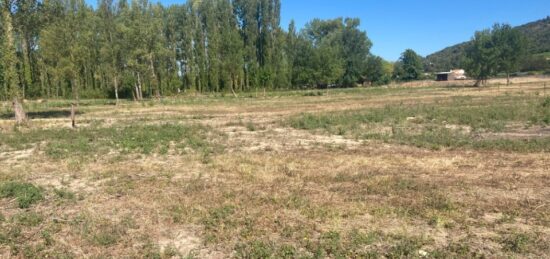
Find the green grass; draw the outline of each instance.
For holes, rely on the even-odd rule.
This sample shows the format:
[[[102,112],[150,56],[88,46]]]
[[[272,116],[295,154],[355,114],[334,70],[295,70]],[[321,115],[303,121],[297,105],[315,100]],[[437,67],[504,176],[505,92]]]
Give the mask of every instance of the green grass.
[[[33,212],[22,212],[18,214],[16,214],[13,218],[13,220],[18,224],[22,226],[30,227],[34,227],[39,225],[39,224],[43,222],[43,218],[40,214]]]
[[[527,248],[528,243],[529,244],[530,240],[529,236],[525,234],[513,234],[506,237],[501,241],[501,242],[505,250],[511,251],[517,253],[522,253],[526,252]]]
[[[113,150],[124,154],[133,153],[149,154],[153,153],[166,154],[171,148],[181,153],[191,150],[207,155],[214,152],[217,147],[208,141],[208,134],[212,130],[206,126],[169,124],[157,125],[134,125],[118,126],[103,128],[96,127],[82,128],[77,130],[63,129],[32,130],[28,132],[13,132],[0,135],[0,147],[4,146],[16,150],[22,150],[37,145],[51,158],[62,159],[74,156],[90,158],[94,155],[106,154]]]
[[[13,182],[5,182],[0,187],[0,198],[15,198],[17,202],[19,208],[28,208],[32,205],[44,199],[41,189],[29,183]]]
[[[354,229],[346,234],[336,231],[329,231],[321,233],[318,238],[301,240],[293,245],[258,239],[239,243],[234,248],[237,258],[413,258],[418,257],[418,252],[422,246],[432,242],[419,237],[414,237],[395,235],[388,235],[378,232],[365,232]]]
[[[455,97],[452,101],[430,104],[408,105],[403,104],[362,110],[313,114],[309,113],[293,117],[283,122],[283,124],[299,129],[324,131],[331,134],[343,135],[360,139],[376,139],[391,142],[435,149],[443,147],[463,147],[481,149],[491,149],[508,150],[521,152],[536,151],[550,151],[550,138],[522,139],[480,139],[478,135],[484,133],[496,133],[506,131],[508,125],[520,124],[526,127],[535,125],[546,126],[550,124],[550,98],[544,98],[536,96],[501,96],[490,99],[477,99],[467,97]],[[389,127],[392,132],[378,132],[372,129],[377,127]],[[454,126],[468,127],[468,131],[458,130]]]
[[[54,191],[55,195],[60,199],[73,201],[76,200],[76,196],[74,192],[71,191],[64,188],[60,189],[55,188]]]

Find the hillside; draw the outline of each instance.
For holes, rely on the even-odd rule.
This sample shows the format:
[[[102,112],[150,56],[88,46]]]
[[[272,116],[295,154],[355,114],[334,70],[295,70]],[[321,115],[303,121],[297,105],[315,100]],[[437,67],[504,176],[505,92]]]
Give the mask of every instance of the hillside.
[[[526,36],[529,42],[529,53],[534,54],[534,55],[543,53],[550,52],[550,16],[540,20],[516,27]],[[447,48],[427,56],[426,59],[426,64],[431,64],[429,71],[446,71],[455,68],[460,67],[462,57],[464,56],[464,53],[467,42],[464,42]]]

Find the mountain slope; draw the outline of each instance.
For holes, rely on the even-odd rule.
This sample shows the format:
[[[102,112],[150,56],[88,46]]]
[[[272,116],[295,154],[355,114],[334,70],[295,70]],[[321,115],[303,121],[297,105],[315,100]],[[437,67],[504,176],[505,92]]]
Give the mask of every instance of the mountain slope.
[[[526,36],[529,42],[529,53],[533,55],[548,52],[550,52],[550,17],[540,20],[516,27],[521,32]],[[447,48],[427,56],[426,59],[430,71],[447,71],[451,69],[461,67],[461,60],[465,53],[465,49],[468,43],[467,41]]]

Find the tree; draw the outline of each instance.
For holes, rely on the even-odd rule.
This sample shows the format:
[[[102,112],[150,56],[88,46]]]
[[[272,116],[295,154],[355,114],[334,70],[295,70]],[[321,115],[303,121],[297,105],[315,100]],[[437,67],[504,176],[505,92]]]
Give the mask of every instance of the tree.
[[[135,100],[177,93],[181,91],[216,92],[229,91],[236,95],[240,91],[248,91],[260,88],[269,89],[295,87],[353,86],[363,81],[367,75],[380,67],[379,59],[369,65],[371,43],[365,32],[360,30],[360,20],[352,18],[326,20],[314,19],[298,33],[294,22],[286,32],[280,28],[281,0],[189,0],[184,4],[165,7],[146,0],[98,0],[97,10],[89,6],[85,0],[2,0],[2,27],[5,32],[0,35],[1,44],[0,81],[3,87],[0,98],[4,99],[42,98],[114,98],[118,104],[119,99],[132,96]]]
[[[419,56],[416,52],[411,49],[407,49],[402,54],[399,60],[395,70],[394,75],[397,79],[407,81],[416,80],[420,79],[424,70],[423,67],[422,57]]]
[[[299,40],[297,53],[299,53],[295,58],[294,70],[296,70],[295,76],[298,78],[294,81],[300,84],[308,86],[327,87],[328,85],[335,84],[341,79],[345,71],[345,61],[342,53],[342,43],[341,45],[343,26],[342,19],[326,20],[314,19],[312,22],[308,23],[302,31]]]
[[[301,34],[302,44],[310,44],[312,48],[302,45],[302,53],[312,51],[311,55],[307,56],[300,55],[296,58],[302,58],[305,60],[300,60],[294,65],[309,66],[311,69],[299,68],[293,67],[299,71],[300,80],[293,80],[304,82],[314,82],[318,85],[338,84],[347,87],[354,86],[362,79],[370,49],[372,45],[365,32],[359,30],[360,23],[359,19],[346,18],[347,19],[338,18],[331,20],[325,20],[315,19],[306,25]],[[310,73],[312,78],[308,79],[306,73]]]
[[[2,24],[4,37],[3,46],[3,60],[2,64],[3,72],[3,78],[5,86],[8,90],[9,96],[12,100],[12,103],[15,114],[15,120],[18,125],[25,123],[27,119],[21,101],[21,95],[19,78],[17,72],[17,59],[14,39],[12,19],[12,4],[10,0],[3,0],[1,10],[2,8]]]
[[[388,84],[391,80],[393,69],[392,63],[386,61],[380,57],[371,55],[367,59],[365,67],[365,71],[363,72],[364,76],[364,80],[368,82],[373,85],[383,85]]]
[[[119,26],[116,20],[118,10],[116,4],[111,0],[100,0],[99,2],[98,15],[101,21],[101,40],[100,58],[106,69],[105,73],[109,75],[112,79],[116,103],[118,106],[119,100],[119,84],[121,71],[123,67],[122,58],[122,47],[120,42],[122,39]]]
[[[490,29],[476,32],[474,37],[467,47],[466,50],[466,54],[465,69],[468,75],[476,79],[475,87],[485,83],[485,82],[489,77],[495,75],[498,70],[497,56],[498,57],[497,49],[494,44]]]
[[[517,71],[519,68],[525,55],[526,43],[524,36],[510,25],[500,24],[495,24],[492,29],[488,29],[476,32],[472,40],[466,47],[466,57],[464,65],[468,74],[476,79],[476,86],[485,83],[488,78],[499,73],[506,73],[507,77],[507,83],[510,84],[510,73]]]
[[[344,25],[342,36],[342,48],[345,65],[345,70],[342,81],[344,86],[354,86],[360,79],[370,53],[370,49],[372,44],[365,32],[359,31],[360,20],[356,18],[346,18],[344,21],[345,27]]]
[[[498,53],[496,59],[497,57],[498,68],[499,72],[504,72],[507,76],[507,84],[510,85],[510,74],[518,70],[526,53],[526,41],[524,35],[516,29],[507,24],[495,24],[492,31],[492,37]]]

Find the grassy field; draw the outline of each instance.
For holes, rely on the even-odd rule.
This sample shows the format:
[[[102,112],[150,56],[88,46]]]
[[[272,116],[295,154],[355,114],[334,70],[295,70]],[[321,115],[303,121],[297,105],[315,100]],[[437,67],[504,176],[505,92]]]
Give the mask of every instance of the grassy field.
[[[430,86],[278,92],[244,94],[236,98],[230,95],[191,96],[136,103],[124,101],[117,107],[111,100],[82,100],[78,109],[77,129],[70,129],[68,101],[36,101],[25,103],[32,121],[26,126],[15,129],[7,102],[0,111],[0,257],[57,258],[356,258],[441,258],[487,257],[540,258],[550,255],[550,89],[545,91],[543,81],[479,88]]]

